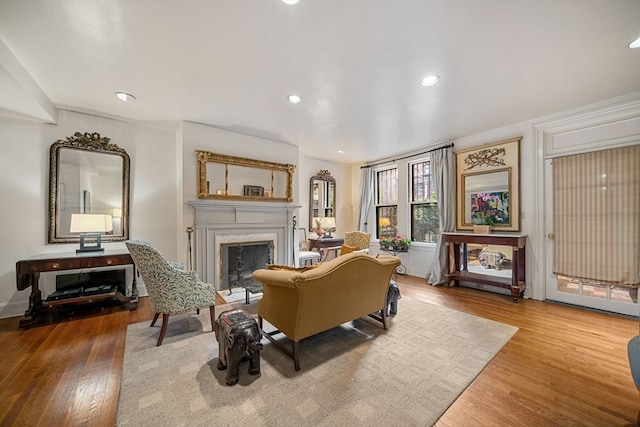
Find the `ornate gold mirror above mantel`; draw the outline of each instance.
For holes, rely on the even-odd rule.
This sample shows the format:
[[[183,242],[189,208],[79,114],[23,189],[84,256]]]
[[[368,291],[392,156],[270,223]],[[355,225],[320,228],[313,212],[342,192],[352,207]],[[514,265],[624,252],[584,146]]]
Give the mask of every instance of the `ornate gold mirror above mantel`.
[[[336,182],[328,170],[321,170],[310,178],[309,221],[309,230],[314,230],[335,229],[336,225],[335,221],[336,213]]]
[[[76,132],[74,136],[54,142],[50,149],[49,194],[49,218],[48,243],[75,243],[80,241],[79,233],[71,233],[71,214],[100,214],[110,217],[112,230],[101,236],[102,241],[120,241],[129,239],[129,202],[130,180],[130,159],[125,150],[110,142],[110,138],[102,137],[97,133],[84,133]]]
[[[295,165],[268,162],[218,154],[206,151],[196,150],[198,162],[198,199],[253,200],[276,202],[293,202],[293,176],[295,169]]]
[[[516,137],[456,153],[457,179],[457,230],[472,230],[475,224],[485,224],[490,225],[498,231],[520,231],[520,209],[519,192],[520,188],[519,159],[519,145],[522,137]]]

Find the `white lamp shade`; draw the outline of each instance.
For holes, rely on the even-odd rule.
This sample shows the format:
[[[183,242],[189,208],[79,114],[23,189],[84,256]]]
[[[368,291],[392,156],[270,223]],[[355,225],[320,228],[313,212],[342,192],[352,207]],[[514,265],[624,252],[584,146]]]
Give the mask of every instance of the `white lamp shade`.
[[[113,231],[113,223],[111,215],[101,214],[72,214],[71,220],[70,231],[72,233],[101,233]]]
[[[332,229],[336,228],[336,224],[335,217],[324,217],[322,221],[322,228],[327,229]]]

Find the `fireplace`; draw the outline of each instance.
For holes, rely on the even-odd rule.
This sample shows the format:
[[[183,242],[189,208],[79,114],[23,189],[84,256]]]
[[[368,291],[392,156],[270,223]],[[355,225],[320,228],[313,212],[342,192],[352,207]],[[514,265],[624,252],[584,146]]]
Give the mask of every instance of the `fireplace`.
[[[194,250],[196,270],[203,281],[214,284],[217,290],[227,289],[237,286],[237,275],[234,264],[237,260],[236,248],[241,247],[246,270],[263,268],[267,260],[265,248],[270,245],[270,258],[272,263],[293,265],[294,224],[293,219],[299,207],[280,203],[266,203],[258,204],[252,202],[197,200],[186,202],[195,209],[195,243]],[[253,261],[247,267],[245,257],[254,250],[262,253],[263,258]],[[247,271],[240,274],[243,277],[250,277],[251,273]],[[258,249],[261,245],[263,249]]]
[[[252,280],[251,276],[254,271],[258,269],[265,268],[266,264],[273,263],[273,253],[274,243],[271,241],[259,241],[255,242],[246,242],[221,244],[221,274],[220,289],[230,289],[235,287],[256,288],[260,285]]]

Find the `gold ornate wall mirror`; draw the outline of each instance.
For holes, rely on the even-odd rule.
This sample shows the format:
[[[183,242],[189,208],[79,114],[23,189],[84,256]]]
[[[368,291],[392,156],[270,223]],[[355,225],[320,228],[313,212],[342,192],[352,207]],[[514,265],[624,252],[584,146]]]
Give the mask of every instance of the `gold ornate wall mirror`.
[[[483,224],[487,222],[486,218],[490,216],[493,227],[499,231],[520,231],[519,170],[519,144],[522,137],[518,137],[456,153],[457,173],[457,228],[461,230],[472,230],[474,224]]]
[[[335,202],[336,198],[336,182],[328,170],[320,170],[318,173],[311,177],[310,182],[309,219],[309,230],[318,230],[318,223],[320,223],[320,229],[326,228],[331,229],[336,227],[335,223],[336,209]]]
[[[279,202],[293,202],[293,174],[295,170],[295,165],[268,162],[223,155],[205,151],[196,150],[198,162],[198,197],[205,199],[252,200]]]
[[[49,222],[48,243],[74,243],[80,240],[79,235],[70,233],[71,215],[79,213],[106,214],[111,216],[114,230],[101,236],[102,241],[120,241],[129,239],[129,213],[130,159],[125,150],[110,142],[109,138],[101,136],[97,133],[84,133],[76,132],[74,136],[54,142],[50,149],[49,194]]]

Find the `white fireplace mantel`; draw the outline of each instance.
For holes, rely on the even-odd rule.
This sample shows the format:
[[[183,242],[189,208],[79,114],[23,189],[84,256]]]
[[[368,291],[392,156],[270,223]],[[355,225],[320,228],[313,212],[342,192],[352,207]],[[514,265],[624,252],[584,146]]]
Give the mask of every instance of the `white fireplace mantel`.
[[[274,263],[293,265],[294,225],[293,219],[300,207],[295,205],[280,203],[265,203],[230,201],[195,200],[186,202],[195,209],[195,262],[196,270],[203,281],[216,285],[217,290],[226,287],[221,283],[221,243],[255,241],[264,240],[266,235],[274,242]]]

